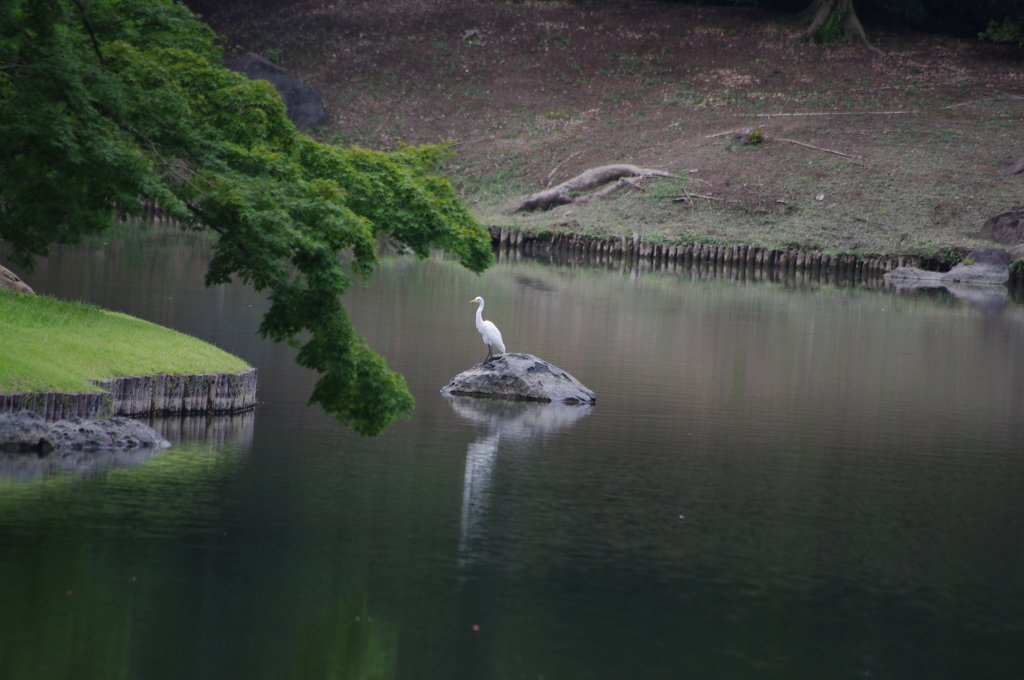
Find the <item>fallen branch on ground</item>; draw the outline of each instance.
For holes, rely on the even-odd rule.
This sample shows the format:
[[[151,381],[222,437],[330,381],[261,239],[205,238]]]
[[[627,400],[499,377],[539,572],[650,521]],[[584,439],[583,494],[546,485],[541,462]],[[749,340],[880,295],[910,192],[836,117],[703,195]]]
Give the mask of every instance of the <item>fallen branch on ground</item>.
[[[755,114],[755,117],[787,117],[810,116],[840,116],[847,115],[851,116],[860,115],[888,115],[917,114],[919,111],[878,111],[874,112],[819,112],[797,113]],[[736,114],[739,115],[748,115],[746,114]]]
[[[859,160],[863,160],[863,158],[824,148],[815,146],[794,140],[779,138],[773,138],[772,141],[775,141],[791,143],[805,147],[845,157]]]
[[[564,164],[573,158],[583,153],[584,153],[585,149],[576,152],[557,164],[547,177],[545,186],[550,186],[551,180],[556,171]]]
[[[950,109],[977,103],[992,101],[1024,101],[1024,97],[1007,96],[1009,97],[996,97],[970,101],[942,107],[944,109]]]
[[[627,164],[617,164],[591,168],[569,180],[552,188],[523,197],[511,212],[517,212],[549,209],[556,206],[572,203],[584,203],[594,199],[604,197],[625,184],[619,180],[630,177],[665,177],[672,178],[676,175],[659,170],[643,168]],[[571,193],[593,190],[610,182],[616,183],[596,193],[579,196],[570,196]]]
[[[703,138],[707,139],[716,138],[729,135],[741,134],[748,135],[752,130],[752,128],[747,128],[745,129],[739,129],[722,132],[710,135],[707,135]]]
[[[694,194],[687,192],[684,196],[672,197],[670,201],[675,202],[689,201],[692,198],[699,198],[711,201],[722,201],[735,203],[739,203],[739,201],[729,199],[725,199],[706,195]]]
[[[682,189],[684,193],[682,197],[673,197],[672,202],[677,202],[685,200],[691,208],[694,206],[691,194],[688,191],[684,186]]]

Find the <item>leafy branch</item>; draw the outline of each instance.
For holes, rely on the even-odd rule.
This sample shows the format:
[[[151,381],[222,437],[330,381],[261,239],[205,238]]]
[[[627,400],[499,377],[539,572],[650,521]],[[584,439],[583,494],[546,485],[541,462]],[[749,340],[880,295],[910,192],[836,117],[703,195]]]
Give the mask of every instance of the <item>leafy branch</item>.
[[[442,146],[407,147],[388,152],[324,145],[294,129],[273,86],[221,68],[212,32],[180,4],[151,0],[124,0],[84,5],[82,0],[12,0],[15,11],[0,15],[0,35],[5,35],[4,70],[16,63],[30,64],[0,88],[0,233],[14,261],[27,269],[55,243],[72,243],[109,227],[115,210],[138,211],[138,200],[156,203],[189,228],[207,230],[217,235],[205,283],[215,285],[237,279],[268,295],[271,304],[258,329],[262,336],[299,347],[296,362],[321,374],[309,400],[362,434],[377,435],[395,418],[408,414],[414,404],[404,381],[354,332],[340,297],[353,284],[339,257],[344,253],[354,274],[368,278],[377,263],[377,240],[388,237],[422,258],[438,247],[456,255],[471,271],[480,272],[492,262],[489,235],[461,203],[450,180],[433,172],[439,159],[452,150]],[[28,38],[11,24],[15,15],[32,31]]]

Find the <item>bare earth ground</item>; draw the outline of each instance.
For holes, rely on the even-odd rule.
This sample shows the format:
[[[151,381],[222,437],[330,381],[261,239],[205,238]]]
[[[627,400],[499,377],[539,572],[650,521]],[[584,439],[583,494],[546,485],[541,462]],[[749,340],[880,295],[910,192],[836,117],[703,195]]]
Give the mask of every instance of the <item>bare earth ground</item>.
[[[851,44],[793,47],[794,17],[757,11],[625,1],[595,5],[549,2],[512,4],[488,0],[307,0],[276,10],[242,5],[204,18],[225,38],[228,60],[250,50],[269,56],[322,93],[331,121],[314,134],[343,143],[379,147],[453,140],[457,153],[446,166],[480,219],[490,225],[597,235],[639,235],[645,239],[821,249],[830,252],[935,255],[986,245],[974,239],[975,223],[1024,200],[1024,175],[1004,176],[1002,171],[1024,154],[1024,50],[939,36],[868,31],[883,56]],[[506,209],[516,197],[565,180],[587,168],[618,161],[675,172],[680,179],[651,178],[613,200],[561,207],[545,213],[512,214]],[[731,136],[715,134],[761,126],[766,144],[726,148]],[[684,190],[707,198],[673,202]],[[839,155],[780,140],[792,140],[844,154]]]

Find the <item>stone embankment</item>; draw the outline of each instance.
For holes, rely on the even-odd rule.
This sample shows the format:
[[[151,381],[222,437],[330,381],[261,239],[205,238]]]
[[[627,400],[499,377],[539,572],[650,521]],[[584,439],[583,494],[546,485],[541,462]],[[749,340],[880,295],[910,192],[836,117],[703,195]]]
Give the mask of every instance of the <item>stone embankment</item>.
[[[665,265],[689,265],[757,268],[785,272],[822,273],[854,280],[883,280],[883,275],[900,267],[935,268],[938,264],[916,256],[833,254],[793,249],[782,250],[745,245],[679,244],[649,242],[636,237],[593,237],[576,234],[549,232],[527,232],[491,227],[492,243],[501,250],[516,250],[528,255],[560,255],[606,261],[633,261],[647,264],[655,269]],[[1011,268],[1009,285],[1024,283],[1024,268]]]
[[[226,414],[245,411],[256,407],[257,373],[255,367],[238,373],[175,375],[167,374],[121,377],[106,381],[93,381],[105,391],[84,393],[48,392],[0,394],[0,413],[15,413],[22,410],[34,411],[50,422],[77,417],[88,418],[106,418],[114,416]]]

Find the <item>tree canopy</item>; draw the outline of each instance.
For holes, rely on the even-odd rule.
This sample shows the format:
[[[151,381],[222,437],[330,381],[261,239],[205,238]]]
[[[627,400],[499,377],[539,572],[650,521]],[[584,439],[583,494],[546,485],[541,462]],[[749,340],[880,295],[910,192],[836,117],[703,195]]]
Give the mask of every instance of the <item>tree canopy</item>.
[[[189,228],[210,230],[217,236],[206,280],[207,286],[238,279],[269,295],[271,304],[258,330],[262,336],[299,347],[297,362],[321,374],[310,400],[361,434],[377,434],[414,403],[402,379],[354,332],[339,297],[352,283],[348,270],[364,278],[374,270],[378,238],[387,236],[422,258],[435,246],[455,254],[469,270],[480,272],[492,262],[489,235],[460,202],[450,181],[433,170],[448,148],[430,145],[383,151],[325,145],[294,129],[273,86],[223,68],[213,32],[174,0],[4,0],[0,5],[0,235],[16,264],[28,268],[55,243],[70,243],[111,226],[114,217],[140,212],[140,201],[155,203]]]

